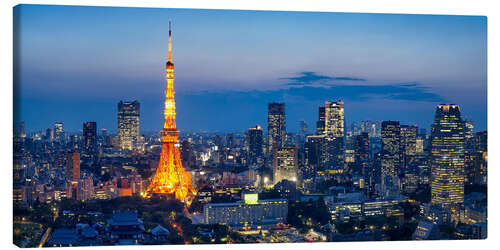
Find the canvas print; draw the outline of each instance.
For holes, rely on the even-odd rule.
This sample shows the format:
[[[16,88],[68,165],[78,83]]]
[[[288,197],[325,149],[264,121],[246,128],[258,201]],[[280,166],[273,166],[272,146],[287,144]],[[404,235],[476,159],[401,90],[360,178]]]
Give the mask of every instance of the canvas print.
[[[487,232],[487,17],[481,16],[301,12],[38,5],[14,6],[13,243],[20,247],[46,247],[136,245],[430,240],[486,239]]]

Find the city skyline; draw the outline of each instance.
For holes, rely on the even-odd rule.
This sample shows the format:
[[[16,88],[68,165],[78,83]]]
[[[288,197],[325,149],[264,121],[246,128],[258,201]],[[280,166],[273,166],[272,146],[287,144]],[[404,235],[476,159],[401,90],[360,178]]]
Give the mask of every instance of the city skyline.
[[[166,22],[170,17],[178,28],[175,57],[179,60],[176,89],[179,128],[181,132],[196,131],[243,131],[258,124],[265,127],[268,102],[286,102],[287,131],[297,131],[299,121],[304,119],[312,129],[317,119],[317,108],[327,100],[343,100],[345,104],[346,122],[397,120],[404,124],[416,124],[429,130],[435,107],[442,103],[454,103],[462,106],[463,118],[473,121],[477,131],[486,130],[486,17],[467,16],[393,15],[370,14],[162,9],[51,6],[25,5],[18,8],[22,21],[18,22],[19,32],[16,37],[22,51],[15,67],[15,121],[26,121],[26,131],[41,130],[51,126],[57,121],[62,121],[66,131],[78,131],[83,121],[97,121],[98,127],[116,131],[116,103],[121,100],[138,100],[141,104],[141,131],[160,131],[162,91],[157,91],[162,84],[160,64],[165,60],[166,45],[163,41],[167,34]],[[98,21],[105,21],[106,25],[91,29]],[[63,24],[59,21],[70,15],[73,19]],[[246,28],[250,34],[242,33],[241,28]],[[73,31],[74,26],[80,28],[78,33]],[[22,39],[36,35],[37,39]],[[281,31],[273,35],[272,29]],[[280,48],[274,43],[284,43]],[[223,20],[234,20],[231,24]]]
[[[484,77],[481,64],[469,65],[483,55],[466,46],[438,50],[438,61],[415,52],[433,42],[428,51],[464,30],[471,17],[446,17],[446,34],[433,34],[443,21],[406,15],[383,15],[382,19],[397,18],[391,25],[375,16],[345,14],[182,10],[170,10],[169,16],[182,24],[172,29],[172,20],[168,19],[168,36],[162,36],[163,30],[156,30],[157,37],[147,37],[163,22],[154,9],[117,9],[60,7],[22,5],[16,7],[14,70],[15,130],[13,138],[13,243],[20,247],[265,243],[482,239],[488,238],[488,132],[481,125],[487,109],[473,95],[487,90],[479,86],[470,91],[466,82]],[[61,36],[43,34],[46,21],[67,16],[71,21],[52,28]],[[284,76],[283,71],[315,61],[314,69]],[[408,42],[400,25],[422,33],[419,41]],[[159,133],[151,123],[157,109],[163,110],[163,130]],[[214,31],[199,29],[207,15],[210,21],[235,20],[214,25]],[[152,69],[157,54],[164,54],[164,71],[160,73]],[[350,74],[327,73],[316,68],[336,65]],[[56,117],[47,128],[31,134],[30,125],[41,124]],[[388,54],[370,61],[369,54],[377,51],[379,42]],[[462,105],[482,108],[468,120]],[[358,52],[343,61],[333,57],[351,49]],[[168,50],[149,46],[161,37]],[[348,27],[356,28],[345,34],[345,42],[335,31]],[[163,77],[158,85],[146,79],[153,73]],[[204,41],[183,40],[204,31]],[[319,38],[310,35],[318,30],[334,31]],[[72,121],[80,121],[81,134],[74,134]],[[25,28],[37,18],[36,35]],[[241,24],[255,29],[253,37],[242,31]],[[373,30],[355,26],[363,23],[381,25]],[[163,102],[152,108],[157,92],[161,93]],[[258,15],[271,25],[267,27],[252,19]],[[406,81],[415,76],[429,77],[429,81]],[[114,112],[110,115],[107,103],[116,99]],[[302,33],[302,18],[313,27]],[[457,95],[452,102],[439,88]],[[211,45],[202,53],[194,53],[200,45]],[[373,35],[369,43],[351,43]],[[237,128],[238,133],[210,133]],[[382,36],[387,27],[391,28],[391,38]],[[41,102],[35,107],[29,107],[33,97]],[[431,126],[425,122],[431,113],[435,115]],[[466,66],[470,71],[447,74]],[[383,42],[403,43],[404,49]],[[42,44],[55,38],[60,44]],[[393,82],[377,79],[391,75]],[[470,41],[470,34],[455,41]],[[209,133],[188,133],[198,128]],[[297,65],[290,59],[302,55]],[[94,17],[90,24],[84,21],[88,15]],[[182,21],[184,13],[194,18]],[[121,82],[112,82],[114,76],[120,76]],[[129,58],[120,58],[127,49]],[[208,64],[203,63],[206,56],[211,56]],[[40,118],[29,120],[30,113]]]

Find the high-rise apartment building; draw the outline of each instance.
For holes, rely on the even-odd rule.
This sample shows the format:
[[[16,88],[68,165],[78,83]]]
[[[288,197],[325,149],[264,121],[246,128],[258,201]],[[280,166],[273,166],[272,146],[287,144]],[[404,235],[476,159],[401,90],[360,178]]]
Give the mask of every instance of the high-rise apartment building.
[[[325,169],[323,169],[325,137],[321,135],[317,135],[313,136],[307,136],[304,146],[305,156],[305,162],[304,167],[302,171],[303,178],[309,178],[314,177],[317,171],[321,171]]]
[[[22,138],[26,137],[25,128],[25,122],[23,121],[20,122],[19,131],[19,137],[23,137]]]
[[[476,132],[475,143],[475,147],[476,151],[481,152],[487,152],[487,131]]]
[[[406,156],[411,156],[416,154],[416,145],[418,126],[416,125],[402,125],[400,126],[401,132],[401,143],[403,154]]]
[[[67,155],[67,166],[66,171],[70,180],[76,180],[80,179],[80,153],[78,152],[69,152]]]
[[[285,145],[286,135],[286,128],[285,107],[285,103],[269,103],[268,106],[268,154],[272,156],[273,150],[278,149]]]
[[[297,147],[293,146],[284,146],[274,151],[273,162],[273,179],[275,184],[285,179],[291,181],[296,182],[298,179],[298,152]]]
[[[137,101],[130,102],[124,101],[120,101],[118,104],[118,143],[120,148],[124,150],[133,150],[139,148],[140,134],[140,103]]]
[[[360,127],[361,132],[367,132],[369,135],[369,137],[380,137],[381,135],[381,131],[380,122],[364,121],[362,121]]]
[[[308,126],[306,122],[307,121],[302,120],[300,121],[299,122],[299,135],[301,136],[305,136],[308,132]]]
[[[448,105],[442,104],[437,106],[431,133],[431,203],[446,206],[451,204],[462,203],[464,200],[464,183],[465,179],[464,162],[464,156],[465,134],[464,124],[461,118],[461,113],[459,105]]]
[[[324,135],[325,133],[325,107],[319,107],[318,112],[317,130],[316,131],[317,135]]]
[[[45,135],[43,137],[44,140],[51,141],[54,139],[54,134],[52,129],[48,128],[45,131]]]
[[[345,130],[344,107],[344,101],[331,102],[333,101],[325,101],[325,147],[324,164],[326,169],[335,170],[343,170],[345,161]]]
[[[263,159],[263,134],[262,127],[258,125],[254,127],[249,129],[246,133],[246,137],[248,150],[248,160],[250,164],[255,164],[260,163]]]
[[[344,102],[340,101],[336,102],[326,101],[325,104],[325,135],[328,137],[344,137],[344,129],[345,125],[344,114]]]
[[[465,180],[466,184],[471,185],[486,185],[487,181],[487,152],[465,152],[464,161],[465,176]]]
[[[401,169],[402,173],[406,173],[410,171],[410,163],[415,155],[417,154],[417,143],[418,125],[400,125],[401,133],[401,142],[402,160],[401,164],[403,169]]]
[[[471,141],[473,141],[473,145],[471,145],[471,149],[475,150],[466,149],[465,156],[465,167],[466,183],[472,185],[474,184],[485,185],[487,184],[487,165],[488,161],[487,142],[487,131],[482,131],[477,133],[472,139],[466,140],[466,146]]]
[[[354,143],[355,157],[355,162],[359,164],[360,163],[368,160],[370,155],[369,134],[366,132],[362,132],[361,134],[356,136],[355,139]]]
[[[371,124],[372,124],[371,121],[361,121],[360,126],[361,133],[365,132],[369,134],[370,134]]]
[[[97,127],[96,122],[85,122],[83,125],[83,134],[84,142],[83,149],[86,154],[91,155],[92,155],[97,152]]]
[[[63,123],[61,122],[55,122],[54,125],[54,131],[55,139],[61,141],[64,139],[64,132]]]
[[[402,155],[401,144],[401,130],[400,126],[399,121],[383,121],[382,124],[381,136],[382,138],[381,163],[381,177],[384,178],[388,176],[393,177],[397,176],[401,168]]]
[[[464,121],[465,144],[465,148],[466,152],[473,152],[475,151],[474,146],[474,125],[473,121],[469,121],[471,120],[467,121]]]
[[[420,137],[419,136],[416,140],[415,146],[415,150],[416,154],[420,154],[424,152],[424,139]]]
[[[474,125],[473,121],[464,121],[464,126],[465,132],[464,130],[466,140],[473,139],[474,135]]]

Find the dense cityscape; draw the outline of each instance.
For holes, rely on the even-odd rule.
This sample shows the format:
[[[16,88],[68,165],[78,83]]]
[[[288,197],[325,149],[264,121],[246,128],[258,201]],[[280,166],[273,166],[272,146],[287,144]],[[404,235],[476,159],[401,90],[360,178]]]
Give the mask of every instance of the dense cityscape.
[[[192,184],[198,192],[187,213],[181,203],[171,200],[146,200],[141,197],[157,167],[161,145],[159,134],[139,135],[139,102],[121,102],[118,117],[120,127],[118,135],[109,135],[104,128],[98,134],[95,122],[84,122],[83,134],[65,134],[61,121],[42,132],[25,133],[22,129],[15,137],[14,175],[15,243],[21,246],[37,246],[49,227],[53,237],[45,245],[110,245],[127,241],[112,226],[116,216],[130,216],[129,232],[135,244],[330,241],[435,239],[466,239],[486,237],[486,174],[487,158],[486,131],[474,133],[472,121],[461,121],[459,107],[455,105],[441,105],[437,107],[434,127],[431,133],[414,125],[403,125],[396,121],[370,122],[343,126],[343,102],[327,102],[319,109],[319,118],[314,135],[309,132],[306,124],[302,122],[301,131],[293,134],[285,130],[285,103],[269,103],[267,138],[259,125],[240,134],[181,134],[180,145],[182,165],[191,172]]]
[[[475,131],[473,121],[462,119],[460,104],[439,104],[429,118],[434,120],[430,129],[413,124],[403,124],[396,120],[372,121],[368,120],[346,124],[344,108],[350,104],[341,100],[325,100],[324,105],[309,111],[317,113],[316,125],[299,121],[299,131],[287,131],[286,103],[268,99],[267,124],[258,124],[250,128],[239,128],[240,133],[187,133],[177,130],[174,94],[174,68],[170,35],[168,60],[166,64],[166,80],[163,130],[155,133],[141,133],[141,100],[122,100],[116,105],[117,134],[99,127],[99,121],[83,121],[82,132],[72,133],[65,131],[64,121],[55,121],[50,127],[40,131],[25,131],[25,122],[15,123],[14,148],[14,184],[13,191],[14,213],[14,243],[21,247],[125,245],[311,242],[462,239],[486,239],[487,232],[487,131]]]

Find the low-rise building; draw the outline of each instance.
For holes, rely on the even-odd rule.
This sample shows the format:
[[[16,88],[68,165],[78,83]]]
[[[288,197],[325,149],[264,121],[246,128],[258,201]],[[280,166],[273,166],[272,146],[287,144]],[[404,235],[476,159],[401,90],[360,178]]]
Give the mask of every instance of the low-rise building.
[[[209,203],[204,205],[204,224],[224,224],[238,230],[258,230],[281,223],[285,223],[288,211],[288,202],[284,199],[278,199],[258,200],[258,194],[244,194],[244,202],[224,203]]]
[[[76,246],[78,243],[78,235],[77,230],[73,229],[55,229],[52,233],[50,237],[50,239],[47,244],[48,246],[57,247],[67,247]]]
[[[414,240],[435,240],[439,239],[440,235],[440,232],[438,227],[437,224],[427,221],[420,221],[415,231],[412,236],[413,241]]]
[[[108,223],[107,231],[109,239],[114,243],[120,245],[126,245],[139,244],[143,241],[144,226],[142,220],[138,218],[137,213],[133,212],[115,212],[112,218],[108,220],[107,225]]]

